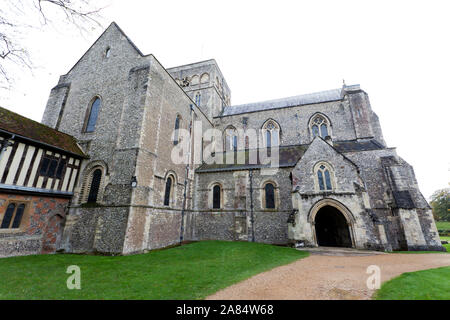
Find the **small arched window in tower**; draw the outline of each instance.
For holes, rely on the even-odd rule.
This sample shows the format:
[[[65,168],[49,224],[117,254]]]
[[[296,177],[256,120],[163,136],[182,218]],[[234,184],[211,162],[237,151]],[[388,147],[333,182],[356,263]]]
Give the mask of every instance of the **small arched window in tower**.
[[[174,132],[174,137],[173,144],[176,145],[179,143],[179,133],[180,121],[180,117],[178,114],[175,121]]]
[[[99,168],[93,171],[88,198],[87,202],[92,203],[98,202],[97,201],[98,195],[102,176],[102,172]]]
[[[275,207],[275,188],[273,184],[272,183],[268,183],[264,186],[265,198],[265,208],[268,209],[274,209]]]
[[[105,52],[105,57],[108,58],[110,57],[110,53],[111,49],[108,47]]]
[[[280,141],[279,142],[279,137],[280,127],[276,121],[272,120],[269,120],[264,123],[262,130],[264,135],[265,145],[267,148],[280,146],[279,145]]]
[[[314,137],[319,136],[325,139],[325,137],[329,136],[329,123],[326,118],[321,115],[316,115],[313,119],[311,123],[311,129],[313,136]]]
[[[93,132],[95,129],[96,124],[101,104],[101,102],[100,98],[96,97],[94,101],[92,103],[89,109],[89,113],[88,120],[85,128],[85,132]]]
[[[220,185],[215,185],[213,188],[213,208],[216,209],[220,209],[221,207],[221,189]]]
[[[195,97],[195,101],[196,105],[200,107],[201,101],[201,94],[198,92]]]
[[[200,79],[200,83],[203,83],[201,84],[209,82],[209,74],[207,73],[203,73],[205,74],[202,74]]]
[[[324,164],[320,165],[317,171],[317,173],[319,189],[323,191],[331,191],[332,189],[332,185],[331,180],[330,171]]]
[[[165,190],[164,199],[164,204],[165,206],[169,206],[170,204],[171,192],[172,194],[173,177],[170,175],[169,175],[166,180]]]

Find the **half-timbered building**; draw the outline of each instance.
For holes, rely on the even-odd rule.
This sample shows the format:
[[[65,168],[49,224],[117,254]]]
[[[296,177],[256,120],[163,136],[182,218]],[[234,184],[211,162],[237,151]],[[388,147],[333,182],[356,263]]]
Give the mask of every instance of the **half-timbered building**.
[[[66,211],[73,194],[73,189],[78,176],[82,160],[86,157],[72,136],[66,134],[0,107],[0,252],[0,256],[6,256],[55,252],[65,221]]]

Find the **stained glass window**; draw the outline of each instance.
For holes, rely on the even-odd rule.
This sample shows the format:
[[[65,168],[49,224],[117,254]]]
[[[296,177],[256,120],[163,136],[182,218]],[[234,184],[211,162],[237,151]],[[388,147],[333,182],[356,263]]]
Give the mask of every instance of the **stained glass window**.
[[[328,168],[324,165],[321,165],[318,170],[317,173],[319,188],[321,190],[328,190],[326,191],[332,190],[332,186],[330,172]]]
[[[317,125],[313,125],[312,129],[313,133],[313,135],[314,137],[319,135],[319,130]]]
[[[266,144],[267,148],[270,148],[271,147],[271,143],[272,139],[271,131],[267,130],[266,133]]]
[[[312,122],[311,130],[313,135],[313,137],[319,136],[325,139],[325,137],[329,135],[329,127],[328,129],[329,124],[327,120],[323,116],[319,115],[315,116]]]
[[[270,149],[273,145],[275,147],[279,145],[279,134],[280,128],[278,124],[273,120],[269,120],[262,126],[263,134],[265,130],[265,139],[266,147]]]

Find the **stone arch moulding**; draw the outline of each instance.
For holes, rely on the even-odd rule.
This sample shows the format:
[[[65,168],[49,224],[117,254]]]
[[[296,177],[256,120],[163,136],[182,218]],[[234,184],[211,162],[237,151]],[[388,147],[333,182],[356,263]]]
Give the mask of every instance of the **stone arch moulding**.
[[[356,248],[355,233],[355,227],[356,221],[353,215],[349,209],[345,205],[338,201],[334,199],[330,198],[325,198],[316,202],[311,208],[308,214],[307,221],[311,224],[314,241],[317,246],[318,244],[317,237],[315,227],[315,218],[320,209],[326,206],[331,206],[339,210],[346,220],[348,225],[352,246],[354,248]]]
[[[79,201],[77,202],[81,204],[86,202],[89,194],[90,188],[91,176],[96,169],[100,169],[102,172],[98,195],[97,196],[97,202],[101,203],[103,198],[105,187],[107,184],[107,177],[109,176],[109,172],[107,164],[102,160],[96,160],[87,164],[82,173],[81,187]]]

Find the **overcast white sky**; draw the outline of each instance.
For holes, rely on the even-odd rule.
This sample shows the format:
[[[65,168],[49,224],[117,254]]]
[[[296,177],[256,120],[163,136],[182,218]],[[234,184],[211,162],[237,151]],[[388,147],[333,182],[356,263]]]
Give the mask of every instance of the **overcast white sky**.
[[[450,90],[450,8],[449,1],[344,1],[302,1],[198,0],[182,1],[104,0],[111,5],[103,11],[103,25],[105,29],[112,20],[119,25],[144,54],[153,53],[166,68],[212,58],[216,59],[232,92],[232,105],[284,97],[341,87],[343,78],[349,84],[359,84],[370,96],[372,107],[379,117],[388,147],[397,147],[398,154],[414,166],[419,185],[427,198],[437,189],[450,186],[450,161],[448,124],[450,117],[448,94]],[[99,27],[84,37],[72,30],[47,27],[42,30],[28,33],[27,39],[36,68],[33,75],[22,71],[13,90],[0,96],[0,105],[40,122],[51,87],[56,85],[60,75],[67,72],[103,31]]]

